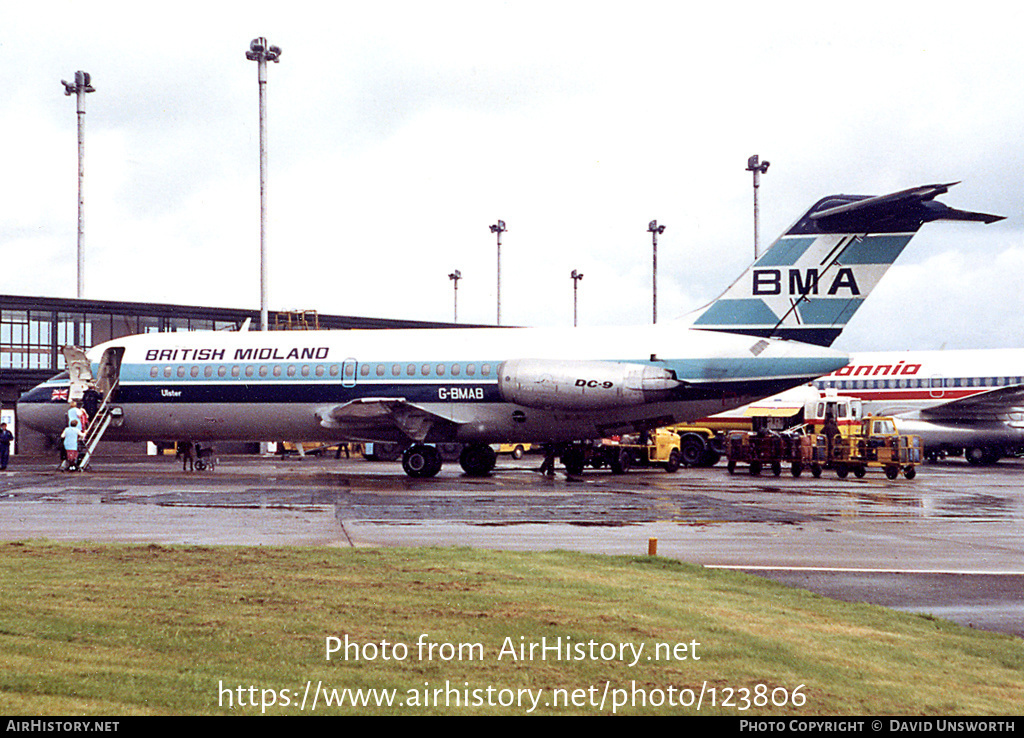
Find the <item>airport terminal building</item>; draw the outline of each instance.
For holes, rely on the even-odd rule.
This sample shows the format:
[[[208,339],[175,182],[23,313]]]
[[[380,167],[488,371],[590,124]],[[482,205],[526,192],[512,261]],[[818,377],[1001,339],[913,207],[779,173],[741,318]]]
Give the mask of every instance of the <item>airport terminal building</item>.
[[[61,346],[70,345],[86,348],[120,336],[157,332],[237,330],[249,319],[251,329],[260,327],[260,310],[250,310],[165,304],[0,295],[0,417],[14,430],[19,451],[35,450],[41,439],[30,439],[31,431],[19,433],[15,404],[22,393],[65,369]],[[270,330],[321,328],[326,329],[451,328],[449,323],[326,315],[308,311],[269,313]]]

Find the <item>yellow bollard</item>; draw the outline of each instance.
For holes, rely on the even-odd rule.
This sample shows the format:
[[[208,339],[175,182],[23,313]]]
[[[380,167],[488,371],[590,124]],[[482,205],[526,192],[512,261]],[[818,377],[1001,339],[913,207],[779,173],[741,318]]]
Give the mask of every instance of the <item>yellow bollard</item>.
[[[649,538],[648,545],[648,556],[657,556],[657,548],[658,538],[653,538]]]

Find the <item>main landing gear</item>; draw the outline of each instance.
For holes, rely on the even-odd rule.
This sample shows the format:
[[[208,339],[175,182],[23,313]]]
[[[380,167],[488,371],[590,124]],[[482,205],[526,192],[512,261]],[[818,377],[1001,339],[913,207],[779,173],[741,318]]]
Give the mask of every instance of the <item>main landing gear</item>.
[[[442,467],[442,459],[440,451],[435,446],[419,443],[408,447],[402,455],[402,466],[406,474],[413,478],[426,478],[436,476]],[[468,476],[484,476],[494,469],[496,462],[496,452],[487,444],[471,444],[464,447],[459,458],[460,464]]]
[[[441,470],[442,462],[440,453],[436,447],[424,444],[414,444],[405,450],[402,456],[402,466],[408,476],[415,478],[433,477]]]
[[[460,455],[460,464],[468,476],[485,476],[494,469],[497,457],[496,453],[488,444],[471,444],[464,447]]]

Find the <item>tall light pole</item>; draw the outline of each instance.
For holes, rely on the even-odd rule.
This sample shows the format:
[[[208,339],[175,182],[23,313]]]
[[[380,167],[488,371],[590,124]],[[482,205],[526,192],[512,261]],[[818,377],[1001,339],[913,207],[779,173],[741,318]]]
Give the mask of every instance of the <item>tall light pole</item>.
[[[78,223],[77,246],[77,298],[84,298],[84,193],[83,189],[84,177],[84,138],[85,116],[85,94],[96,91],[91,85],[91,79],[88,73],[81,71],[76,71],[74,84],[61,80],[65,88],[65,96],[75,94],[77,99],[78,171]]]
[[[754,228],[754,257],[756,261],[760,255],[759,246],[759,213],[758,192],[760,184],[760,175],[766,173],[770,165],[768,161],[760,162],[757,154],[748,158],[747,167],[746,171],[751,171],[753,175]]]
[[[501,326],[501,234],[507,230],[504,220],[498,220],[496,224],[490,225],[491,232],[497,234],[497,325]]]
[[[649,223],[648,232],[652,233],[653,247],[653,265],[652,272],[653,288],[652,292],[653,296],[653,323],[657,323],[657,236],[665,231],[665,225],[659,225],[655,219]]]
[[[457,323],[458,319],[458,306],[457,298],[458,282],[462,277],[460,270],[457,269],[448,275],[449,279],[453,282],[454,294],[454,318],[453,322]]]
[[[571,277],[573,281],[573,301],[574,327],[576,327],[578,323],[577,298],[578,282],[583,279],[583,274],[574,269],[571,274]]]
[[[264,36],[251,40],[250,49],[246,53],[246,59],[258,62],[259,110],[260,167],[260,283],[261,331],[268,331],[266,255],[266,176],[267,160],[266,137],[266,103],[267,61],[278,63],[281,50],[278,46],[269,46]]]

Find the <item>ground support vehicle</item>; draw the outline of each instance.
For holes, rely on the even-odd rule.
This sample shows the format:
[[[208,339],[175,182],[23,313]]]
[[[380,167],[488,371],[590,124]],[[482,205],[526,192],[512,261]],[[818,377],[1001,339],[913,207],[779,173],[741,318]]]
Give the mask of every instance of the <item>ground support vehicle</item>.
[[[912,479],[916,474],[915,466],[923,462],[923,452],[921,438],[915,435],[900,435],[896,432],[895,421],[890,417],[869,417],[862,420],[858,430],[846,436],[837,436],[833,444],[831,464],[840,478],[844,478],[852,471],[858,478],[863,477],[869,468],[881,468],[888,479],[896,479],[901,471],[907,479]]]
[[[823,469],[828,463],[828,453],[827,440],[824,435],[811,433],[792,434],[790,442],[790,452],[789,457],[791,473],[795,477],[799,477],[804,470],[809,470],[814,477],[820,477]]]
[[[680,439],[681,465],[691,467],[713,467],[725,454],[726,434],[721,430],[710,426],[700,425],[681,424],[669,426],[668,430],[676,433]]]
[[[800,476],[805,469],[809,469],[818,477],[826,462],[825,445],[824,438],[816,435],[807,435],[791,432],[782,433],[771,431],[748,432],[744,431],[734,431],[728,434],[726,447],[727,467],[730,473],[735,473],[738,464],[747,464],[751,475],[758,475],[764,469],[771,469],[773,475],[780,476],[784,464],[789,464],[792,476]]]
[[[734,474],[738,464],[748,464],[751,475],[757,475],[765,468],[770,468],[775,475],[780,475],[783,464],[789,463],[793,476],[799,476],[807,468],[817,478],[824,468],[833,468],[839,478],[846,478],[851,472],[858,478],[865,476],[869,469],[881,469],[889,479],[896,479],[901,471],[908,480],[916,475],[916,465],[923,462],[923,452],[920,436],[898,435],[893,418],[868,416],[859,423],[829,437],[815,432],[810,424],[800,429],[781,433],[763,430],[756,432],[734,431],[729,434],[727,442],[728,470]]]
[[[625,436],[571,444],[562,451],[561,459],[569,475],[579,475],[587,465],[597,469],[608,466],[613,473],[620,474],[637,467],[642,468],[660,467],[671,473],[676,472],[682,463],[679,435],[667,429],[663,428],[635,436]]]
[[[534,450],[534,444],[530,443],[506,443],[491,445],[497,454],[509,454],[513,459],[518,460],[522,458],[525,454]]]

